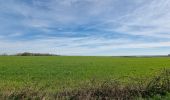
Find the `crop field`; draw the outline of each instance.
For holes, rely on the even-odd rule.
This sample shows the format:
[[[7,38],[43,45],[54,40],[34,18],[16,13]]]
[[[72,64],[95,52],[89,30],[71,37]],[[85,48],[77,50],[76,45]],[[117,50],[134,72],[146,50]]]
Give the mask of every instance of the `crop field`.
[[[21,90],[25,88],[33,89],[31,90],[36,91],[40,91],[48,93],[52,93],[59,92],[65,90],[71,90],[79,88],[86,85],[91,81],[95,81],[95,83],[99,83],[103,81],[118,79],[124,81],[129,82],[128,77],[139,78],[144,78],[148,79],[160,72],[161,69],[170,68],[170,58],[166,57],[145,58],[127,57],[93,57],[65,56],[33,57],[7,56],[5,57],[0,57],[0,91],[1,95],[3,94],[10,95],[12,92]]]

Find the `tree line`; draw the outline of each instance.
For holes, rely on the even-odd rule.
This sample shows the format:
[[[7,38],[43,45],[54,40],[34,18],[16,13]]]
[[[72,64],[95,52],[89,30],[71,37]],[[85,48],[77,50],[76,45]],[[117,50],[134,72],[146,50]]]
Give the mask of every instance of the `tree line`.
[[[6,53],[1,54],[1,56],[59,56],[59,55],[47,53],[35,53],[25,52],[23,53],[19,53],[11,55],[10,55]]]

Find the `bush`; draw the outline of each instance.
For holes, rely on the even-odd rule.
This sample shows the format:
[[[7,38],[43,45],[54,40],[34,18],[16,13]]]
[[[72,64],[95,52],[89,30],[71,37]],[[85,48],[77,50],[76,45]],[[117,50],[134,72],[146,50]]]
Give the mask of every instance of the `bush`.
[[[26,52],[22,53],[19,53],[15,55],[18,56],[58,56],[58,55],[46,53],[42,54],[44,53],[33,53]]]
[[[68,91],[66,90],[62,92],[58,93],[59,92],[52,94],[44,93],[40,90],[35,91],[28,88],[25,88],[25,90],[17,91],[14,92],[7,96],[3,96],[6,98],[8,98],[11,100],[15,100],[13,99],[20,100],[26,99],[35,100],[42,100],[46,98],[57,100],[134,100],[155,99],[159,99],[161,98],[170,92],[170,70],[163,70],[160,74],[152,78],[149,82],[147,81],[142,81],[134,78],[130,84],[122,84],[118,81],[107,81],[97,85],[96,86],[92,83],[90,83],[90,85],[85,86],[76,90]],[[95,81],[90,81],[93,82]]]
[[[149,82],[145,81],[138,80],[132,80],[133,84],[132,83],[124,85],[119,82],[113,81],[115,82],[105,82],[100,85],[96,87],[93,86],[88,88],[87,87],[77,90],[72,91],[70,92],[66,91],[57,95],[59,99],[65,97],[69,98],[69,100],[130,100],[138,98],[151,98],[157,95],[161,96],[165,96],[169,91],[170,93],[170,70],[163,70],[159,75],[152,78]],[[136,83],[137,82],[139,83]]]

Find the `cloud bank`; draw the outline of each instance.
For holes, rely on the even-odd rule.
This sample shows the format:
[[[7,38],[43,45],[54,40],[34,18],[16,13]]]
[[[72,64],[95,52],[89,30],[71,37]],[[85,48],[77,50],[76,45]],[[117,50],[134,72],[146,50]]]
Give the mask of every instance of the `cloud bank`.
[[[162,54],[166,54],[170,52],[170,5],[170,0],[104,0],[0,0],[0,5],[0,53],[14,53],[27,51],[30,52],[39,52],[46,53],[46,52],[65,55],[123,55]]]

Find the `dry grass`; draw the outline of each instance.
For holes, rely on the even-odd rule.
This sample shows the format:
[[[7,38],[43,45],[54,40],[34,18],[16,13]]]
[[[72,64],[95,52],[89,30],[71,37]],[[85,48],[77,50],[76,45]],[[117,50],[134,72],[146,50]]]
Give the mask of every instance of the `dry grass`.
[[[95,85],[93,84],[85,86],[76,90],[68,91],[67,90],[63,91],[64,92],[50,94],[40,90],[34,91],[36,90],[31,90],[30,88],[26,88],[20,91],[14,91],[8,94],[1,95],[1,98],[8,100],[49,100],[53,99],[58,100],[131,100],[139,98],[139,97],[142,98],[148,99],[146,98],[151,98],[156,95],[160,95],[163,96],[170,92],[170,70],[163,70],[160,74],[154,77],[149,81],[136,79],[132,78],[131,79],[132,82],[128,84],[122,84],[121,82],[117,81],[116,80],[111,82],[109,81],[103,82],[102,84],[98,83],[98,85]],[[95,81],[91,81],[92,83]]]

